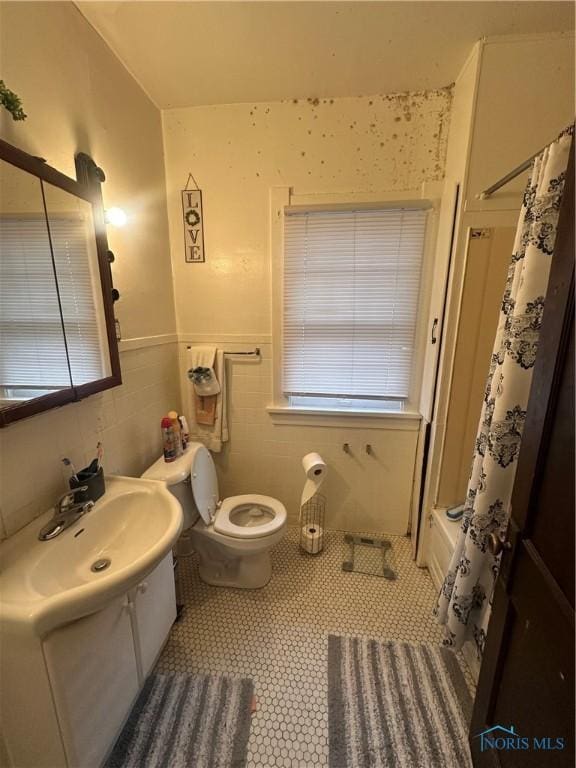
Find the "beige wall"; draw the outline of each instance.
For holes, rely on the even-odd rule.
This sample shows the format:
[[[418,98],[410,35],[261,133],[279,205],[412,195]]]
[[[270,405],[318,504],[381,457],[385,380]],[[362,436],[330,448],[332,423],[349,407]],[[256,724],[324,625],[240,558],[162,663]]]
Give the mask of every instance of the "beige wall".
[[[458,123],[458,104],[468,103],[468,119],[463,121],[459,133],[450,133],[446,173],[461,183],[461,208],[457,220],[455,244],[438,393],[438,416],[431,447],[426,514],[436,506],[443,507],[460,503],[465,492],[466,456],[470,456],[472,424],[480,412],[484,374],[475,359],[474,367],[463,371],[456,358],[457,351],[465,348],[467,335],[472,331],[468,310],[469,304],[464,298],[468,233],[469,228],[494,228],[496,232],[516,227],[527,172],[485,201],[476,199],[479,193],[551,141],[574,119],[574,36],[567,34],[495,38],[480,42],[457,82],[454,103],[455,127]],[[493,341],[492,326],[496,318],[492,322],[477,329],[479,345],[488,349]],[[497,292],[497,279],[491,290]]]
[[[446,160],[446,178],[461,184],[466,181],[467,175],[468,155],[471,142],[471,129],[476,103],[476,88],[479,71],[481,46],[477,43],[471,51],[455,83],[453,93],[453,100]]]
[[[4,3],[0,5],[0,59],[3,81],[21,97],[28,119],[24,122],[14,122],[5,110],[0,110],[0,131],[3,139],[34,155],[39,155],[60,171],[74,177],[74,155],[80,151],[88,152],[105,171],[107,178],[103,191],[105,206],[121,206],[130,216],[130,224],[121,230],[109,228],[109,243],[117,258],[113,268],[115,284],[123,297],[116,310],[125,338],[173,332],[175,324],[171,287],[160,113],[72,3]]]
[[[547,36],[504,37],[488,39],[483,46],[466,190],[467,210],[512,207],[518,210],[527,177],[527,172],[491,197],[491,201],[484,203],[475,199],[477,194],[555,139],[560,132],[574,121],[575,99],[574,34],[560,34]]]
[[[345,417],[334,424],[321,417],[309,423],[274,424],[265,408],[272,400],[270,212],[269,196],[271,187],[292,187],[296,195],[333,194],[344,202],[350,194],[419,193],[422,183],[442,181],[452,93],[443,90],[425,93],[326,100],[315,103],[304,101],[233,105],[170,110],[163,113],[171,241],[178,324],[181,339],[235,349],[263,348],[263,360],[259,363],[229,359],[231,440],[222,454],[216,457],[223,495],[261,491],[285,501],[292,519],[296,518],[304,479],[299,459],[310,450],[320,451],[331,466],[326,486],[330,525],[337,528],[405,533],[407,529],[418,435],[418,420],[351,420]],[[191,171],[203,192],[206,264],[184,263],[180,194]],[[351,456],[341,450],[346,441],[353,447]],[[366,442],[375,447],[372,457],[365,453]],[[190,387],[183,375],[182,387]]]
[[[164,180],[161,115],[72,3],[1,3],[0,8],[0,69],[2,78],[22,99],[29,118],[24,122],[13,122],[5,110],[0,110],[0,134],[4,140],[40,157],[63,172],[74,177],[74,155],[79,151],[89,152],[108,175],[103,188],[105,204],[122,206],[131,218],[124,231],[109,229],[109,243],[115,254],[114,281],[122,296],[116,307],[124,338],[174,333],[175,327]],[[0,432],[0,535],[10,534],[50,506],[65,487],[60,458],[69,455],[79,467],[92,456],[99,438],[105,444],[105,470],[139,474],[160,452],[159,419],[166,410],[179,404],[176,344],[122,352],[123,387],[12,425]]]
[[[270,333],[269,188],[289,185],[298,193],[353,193],[419,189],[422,182],[442,180],[451,97],[449,89],[427,93],[323,100],[317,104],[305,101],[230,105],[168,110],[163,113],[170,228],[178,326],[182,333],[230,333],[247,334]],[[184,186],[191,171],[203,192],[206,264],[184,263],[180,191]]]

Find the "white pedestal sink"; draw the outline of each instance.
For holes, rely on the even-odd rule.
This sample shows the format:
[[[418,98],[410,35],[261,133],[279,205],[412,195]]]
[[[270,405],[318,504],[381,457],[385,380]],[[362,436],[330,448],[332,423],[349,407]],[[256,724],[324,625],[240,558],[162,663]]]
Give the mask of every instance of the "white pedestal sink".
[[[114,741],[145,678],[161,648],[175,615],[171,550],[182,528],[182,509],[162,482],[111,476],[106,481],[106,492],[93,509],[54,539],[40,542],[37,534],[53,514],[49,512],[0,545],[0,708],[2,712],[2,736],[10,763],[19,768],[58,768],[72,765],[90,768],[100,765]],[[107,563],[102,570],[92,570],[98,560]]]

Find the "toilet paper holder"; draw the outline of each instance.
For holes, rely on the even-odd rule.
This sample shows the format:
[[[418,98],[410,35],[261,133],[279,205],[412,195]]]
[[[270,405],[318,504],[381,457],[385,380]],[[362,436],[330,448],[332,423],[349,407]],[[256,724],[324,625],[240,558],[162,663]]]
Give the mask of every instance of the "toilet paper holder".
[[[305,552],[309,554],[317,554],[322,551],[324,544],[326,498],[317,492],[314,496],[301,506],[300,513],[300,548]]]
[[[324,532],[326,501],[325,497],[319,494],[319,490],[325,479],[327,469],[327,465],[319,454],[311,451],[302,458],[302,465],[306,478],[301,500],[299,521],[300,541],[300,548],[310,554],[317,554],[322,550],[324,542]]]

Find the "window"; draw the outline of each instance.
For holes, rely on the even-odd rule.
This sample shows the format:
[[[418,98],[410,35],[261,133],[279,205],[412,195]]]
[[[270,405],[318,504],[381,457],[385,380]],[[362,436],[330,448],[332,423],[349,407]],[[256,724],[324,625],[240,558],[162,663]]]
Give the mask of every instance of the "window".
[[[100,348],[100,335],[92,289],[85,224],[82,218],[66,218],[52,217],[50,221],[50,236],[55,257],[53,262],[45,217],[1,216],[0,221],[0,341],[4,352],[0,366],[0,400],[17,401],[100,378],[105,374]],[[56,288],[55,267],[57,274],[58,288]],[[63,324],[67,334],[64,341]],[[59,302],[62,308],[62,322]]]
[[[286,212],[284,228],[283,321],[283,391],[293,406],[402,410],[410,395],[427,212],[423,209],[384,208],[380,209]]]

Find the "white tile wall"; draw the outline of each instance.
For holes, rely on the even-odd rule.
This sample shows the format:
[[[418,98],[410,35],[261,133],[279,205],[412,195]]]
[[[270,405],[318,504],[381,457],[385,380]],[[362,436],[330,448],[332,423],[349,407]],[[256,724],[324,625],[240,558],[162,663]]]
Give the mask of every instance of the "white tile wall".
[[[345,417],[339,427],[274,425],[265,407],[272,403],[271,343],[260,343],[262,360],[234,357],[227,358],[228,406],[230,438],[222,453],[215,455],[222,498],[242,493],[262,493],[276,497],[286,505],[291,522],[297,522],[301,494],[305,479],[301,464],[301,457],[311,451],[318,451],[329,465],[329,474],[321,491],[327,496],[327,527],[350,531],[378,531],[401,535],[407,532],[418,433],[416,421],[408,427],[406,422],[388,422],[380,428],[347,428]],[[211,343],[227,350],[248,350],[255,347],[253,340],[231,342],[215,338]],[[182,403],[186,412],[188,380],[185,374],[187,369],[186,344],[182,343],[180,353],[183,394]],[[351,453],[347,455],[342,448],[344,442],[350,443]],[[365,452],[367,442],[372,446],[372,455]]]
[[[64,406],[16,423],[0,431],[0,537],[10,536],[52,506],[58,495],[66,490],[67,484],[61,461],[64,456],[71,458],[77,468],[82,468],[94,457],[96,445],[100,439],[104,447],[104,468],[107,473],[138,475],[161,453],[160,419],[169,409],[181,407],[176,343],[137,349],[121,353],[122,386],[95,395],[81,402]]]

